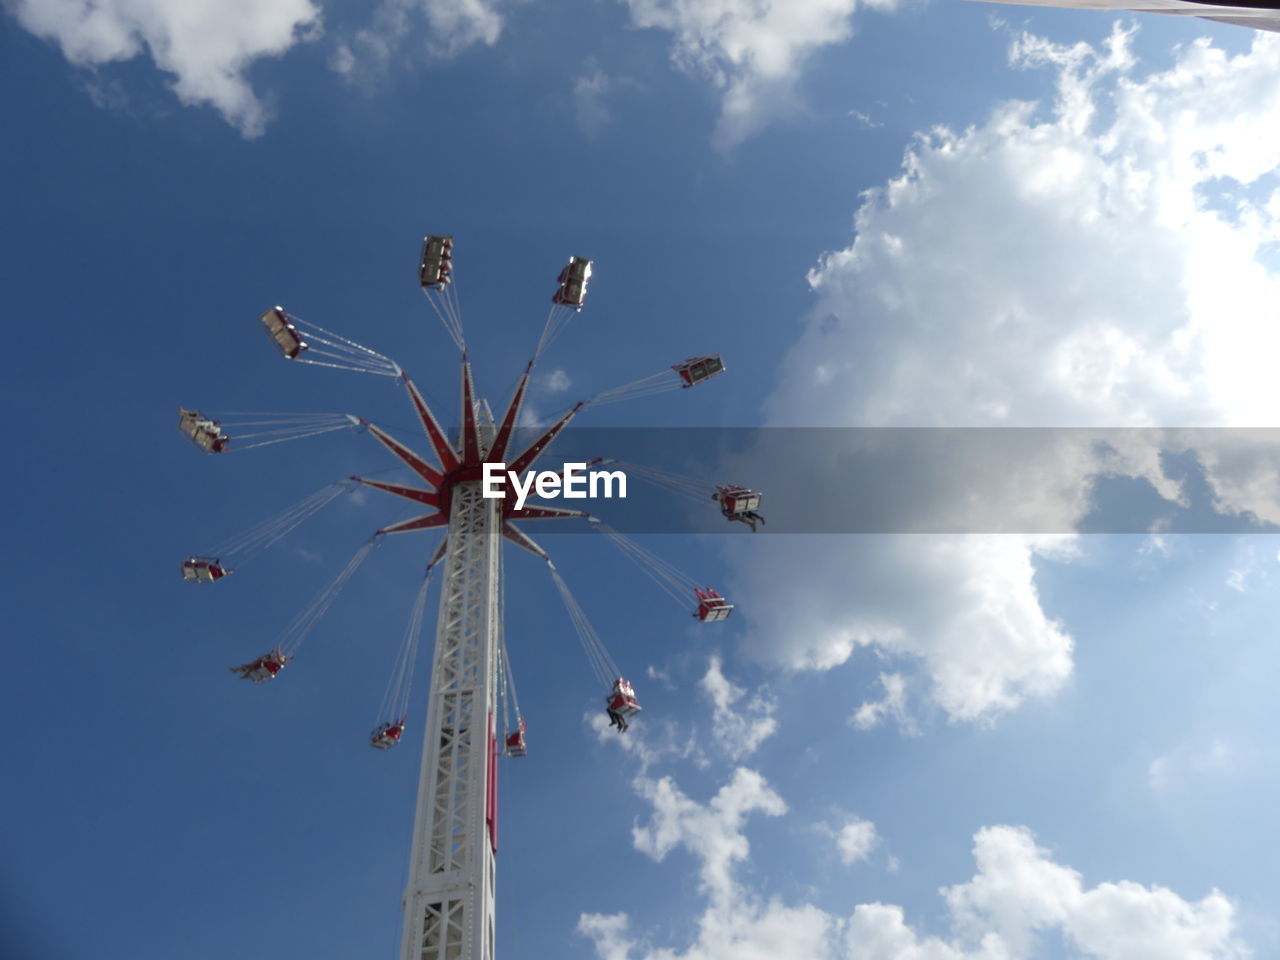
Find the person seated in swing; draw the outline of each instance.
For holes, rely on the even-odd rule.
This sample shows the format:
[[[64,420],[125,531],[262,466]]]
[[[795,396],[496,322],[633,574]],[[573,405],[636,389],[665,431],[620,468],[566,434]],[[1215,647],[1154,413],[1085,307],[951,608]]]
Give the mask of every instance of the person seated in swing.
[[[627,727],[625,717],[614,708],[617,703],[618,706],[621,698],[615,695],[611,695],[605,699],[607,704],[606,710],[610,720],[610,725],[618,728],[619,733],[626,731]]]
[[[750,527],[752,532],[756,532],[756,524],[766,522],[757,510],[761,498],[761,494],[736,486],[717,486],[717,492],[710,496],[719,504],[723,516],[730,521],[742,522]]]
[[[638,712],[640,708],[631,684],[619,676],[614,682],[610,694],[606,697],[607,712],[610,717],[611,726],[617,726],[620,733],[628,729],[628,717]]]
[[[246,679],[256,684],[267,682],[275,677],[292,658],[284,655],[278,647],[267,654],[245,664],[229,668],[231,672],[238,674],[240,679]]]
[[[380,724],[373,730],[370,736],[370,744],[377,749],[385,750],[394,746],[399,742],[404,730],[405,723],[402,718],[394,721],[387,721]]]

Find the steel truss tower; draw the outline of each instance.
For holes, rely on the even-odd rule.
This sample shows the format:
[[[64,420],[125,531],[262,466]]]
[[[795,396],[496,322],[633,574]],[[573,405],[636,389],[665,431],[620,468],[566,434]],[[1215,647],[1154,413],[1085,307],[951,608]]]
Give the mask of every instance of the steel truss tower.
[[[453,493],[438,622],[408,885],[405,895],[402,960],[494,960],[496,839],[496,718],[500,519],[497,501],[482,497],[479,480],[457,484]]]
[[[380,428],[363,420],[370,433],[428,484],[428,489],[357,477],[355,481],[436,508],[433,512],[382,529],[381,535],[447,526],[446,536],[432,562],[444,565],[408,883],[405,894],[401,960],[493,960],[495,953],[495,883],[497,840],[497,761],[503,740],[496,727],[498,706],[502,540],[507,539],[549,562],[547,554],[512,522],[518,520],[586,517],[583,511],[543,506],[516,508],[513,493],[500,497],[482,496],[483,462],[504,462],[511,471],[523,474],[583,406],[577,404],[508,464],[507,457],[533,364],[527,365],[501,423],[496,425],[487,403],[474,397],[470,364],[464,354],[462,365],[462,430],[457,450],[450,442],[407,373],[402,380],[441,466],[436,468]]]

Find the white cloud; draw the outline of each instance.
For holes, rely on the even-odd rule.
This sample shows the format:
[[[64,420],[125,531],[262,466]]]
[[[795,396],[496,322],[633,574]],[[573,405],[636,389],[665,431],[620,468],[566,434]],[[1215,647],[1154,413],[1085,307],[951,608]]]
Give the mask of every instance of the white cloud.
[[[501,34],[504,22],[500,9],[503,0],[383,0],[374,12],[370,26],[360,30],[348,41],[339,44],[330,60],[330,67],[350,79],[368,81],[384,74],[393,60],[402,56],[406,46],[435,59],[450,58],[477,44],[494,45]],[[420,38],[412,36],[419,22],[425,23],[426,35]]]
[[[544,376],[543,385],[548,391],[555,393],[565,392],[572,386],[572,382],[567,373],[564,369],[557,369]]]
[[[1263,247],[1280,238],[1273,191],[1229,218],[1203,204],[1198,190],[1217,177],[1253,186],[1280,163],[1280,38],[1258,35],[1250,52],[1230,58],[1201,39],[1181,50],[1170,70],[1135,78],[1128,33],[1116,30],[1103,52],[1081,44],[1064,48],[1024,34],[1012,47],[1016,66],[1048,65],[1057,71],[1057,94],[1048,112],[1024,101],[1001,104],[985,123],[958,133],[941,126],[921,135],[907,152],[902,175],[868,193],[855,218],[856,238],[849,247],[825,255],[809,277],[819,301],[803,337],[785,361],[783,383],[768,402],[774,423],[833,424],[975,426],[1268,425],[1280,418],[1280,395],[1273,388],[1271,360],[1280,347],[1280,327],[1273,318],[1280,277],[1263,265]],[[827,373],[822,384],[812,374],[821,365]]]
[[[1084,956],[1096,960],[1236,960],[1250,953],[1234,936],[1234,908],[1227,898],[1215,890],[1197,902],[1188,902],[1166,888],[1145,886],[1127,881],[1085,888],[1078,872],[1053,862],[1025,828],[999,826],[983,828],[975,835],[974,853],[979,871],[970,881],[942,890],[950,910],[955,939],[922,936],[906,924],[903,908],[879,903],[857,906],[848,926],[847,956],[867,960],[1018,960],[1033,956],[1037,940],[1044,934],[1057,933]]]
[[[814,960],[828,955],[834,925],[831,918],[815,906],[787,907],[775,901],[761,905],[733,877],[734,868],[746,860],[751,849],[742,828],[753,812],[776,817],[786,812],[786,805],[759,773],[740,767],[712,799],[703,805],[689,798],[671,778],[636,780],[637,791],[654,807],[649,823],[632,831],[636,848],[659,861],[675,848],[682,847],[698,858],[700,888],[709,905],[698,921],[697,943],[685,956],[702,960],[779,960],[790,957]],[[578,931],[594,939],[598,955],[605,960],[628,960],[636,947],[627,934],[629,923],[626,915],[581,915]],[[676,960],[672,951],[659,950],[643,954],[652,960]]]
[[[1145,557],[1154,557],[1167,558],[1172,554],[1173,546],[1168,536],[1155,533],[1145,538],[1138,550],[1139,555]]]
[[[596,137],[613,119],[606,102],[607,97],[613,85],[611,78],[601,70],[597,68],[591,72],[578,77],[574,82],[573,99],[576,122],[580,130],[588,137]]]
[[[874,822],[852,816],[836,833],[837,848],[844,865],[851,865],[856,862],[867,859],[879,840]]]
[[[1061,625],[1044,614],[1034,582],[1034,557],[1059,554],[1063,538],[1023,536],[947,536],[913,537],[871,537],[769,537],[767,542],[744,544],[733,556],[736,593],[771,598],[755,611],[743,643],[748,654],[793,669],[829,669],[846,661],[864,646],[923,673],[928,696],[954,721],[988,721],[1019,705],[1027,696],[1043,696],[1057,690],[1071,674],[1073,641]],[[870,706],[862,721],[869,723],[883,713]]]
[[[707,672],[700,682],[700,687],[713,703],[713,734],[721,749],[733,760],[739,760],[755,751],[761,743],[775,732],[777,723],[773,715],[776,708],[776,701],[760,690],[744,702],[745,690],[731,683],[722,673],[719,655],[714,655],[710,658]]]
[[[1184,785],[1193,780],[1205,778],[1219,778],[1234,771],[1237,766],[1236,752],[1223,740],[1215,738],[1206,743],[1185,743],[1151,761],[1148,767],[1148,785],[1154,792],[1163,793]]]
[[[795,105],[794,85],[807,58],[818,48],[843,42],[852,35],[852,16],[858,0],[638,0],[626,0],[635,26],[662,29],[674,34],[673,61],[682,69],[708,78],[721,93],[721,113],[714,139],[724,149],[738,144]],[[880,0],[873,6],[892,7],[896,0]]]
[[[902,733],[913,735],[919,732],[917,724],[908,713],[906,703],[906,678],[898,673],[881,673],[878,678],[885,693],[881,699],[865,701],[860,705],[850,718],[850,722],[859,730],[870,730],[878,726],[887,718],[892,718]]]
[[[1242,594],[1270,587],[1275,579],[1269,564],[1259,551],[1260,541],[1255,537],[1242,537],[1235,542],[1224,585],[1230,589]]]
[[[6,5],[28,31],[57,44],[71,63],[88,67],[129,60],[145,52],[161,70],[174,76],[172,88],[184,105],[209,104],[247,137],[259,136],[265,128],[269,113],[250,86],[245,74],[256,59],[281,55],[297,43],[318,36],[321,22],[320,8],[311,0],[186,0],[182,2],[157,2],[153,0],[12,0]]]
[[[1033,426],[1268,425],[1280,418],[1273,359],[1280,354],[1280,276],[1268,265],[1268,245],[1280,241],[1280,193],[1273,174],[1280,158],[1280,38],[1257,35],[1249,52],[1232,57],[1201,39],[1176,50],[1168,70],[1141,73],[1130,50],[1128,33],[1118,27],[1104,47],[1061,46],[1024,34],[1012,47],[1014,65],[1053,69],[1057,88],[1049,103],[1001,103],[986,121],[960,132],[941,127],[920,134],[906,153],[902,174],[863,195],[850,246],[824,255],[809,277],[817,303],[765,406],[771,426]],[[771,597],[755,615],[746,648],[758,657],[794,668],[830,669],[864,646],[895,661],[894,672],[913,680],[910,665],[923,674],[929,697],[953,720],[990,720],[1032,696],[1051,694],[1071,675],[1072,638],[1043,611],[1034,580],[1037,558],[1064,556],[1064,540],[1030,536],[769,538],[768,545],[735,545],[736,592]],[[1013,529],[1067,529],[1089,509],[1094,453],[1070,444],[1047,444],[1005,478],[1011,502],[1055,523]],[[1221,508],[1279,515],[1276,457],[1233,458],[1231,444],[1217,444],[1206,465]],[[1171,501],[1182,492],[1164,477],[1156,448],[1135,434],[1106,470],[1148,479]],[[964,513],[968,464],[961,464],[918,504],[922,516]],[[1209,184],[1232,184],[1235,200],[1227,213],[1203,199]],[[833,454],[830,480],[848,482]],[[863,716],[867,724],[883,714],[872,705]]]
[[[874,120],[870,115],[862,111],[855,109],[850,109],[847,114],[854,118],[859,122],[861,126],[868,128],[876,128],[884,126],[883,122]]]
[[[1236,937],[1234,904],[1215,889],[1198,901],[1188,901],[1167,888],[1120,881],[1086,887],[1079,872],[1055,862],[1026,828],[1002,826],[983,827],[974,837],[975,875],[968,881],[941,890],[949,913],[951,933],[947,938],[919,933],[908,924],[903,907],[881,903],[858,904],[847,917],[837,916],[811,904],[787,905],[777,899],[765,900],[740,883],[733,872],[748,860],[749,846],[743,831],[749,814],[782,815],[786,805],[759,774],[743,768],[705,805],[691,799],[669,778],[637,781],[637,788],[654,810],[649,823],[634,830],[636,848],[659,860],[676,847],[685,847],[699,860],[700,887],[707,901],[691,943],[684,948],[654,947],[632,936],[627,915],[582,914],[578,930],[593,940],[599,960],[1030,960],[1042,940],[1057,937],[1089,960],[1244,960],[1250,952]]]
[[[641,778],[656,764],[676,760],[689,760],[699,767],[709,766],[693,730],[683,735],[676,722],[665,718],[659,721],[648,721],[643,713],[631,721],[626,733],[619,733],[606,719],[602,703],[601,711],[584,716],[584,721],[600,743],[615,745],[638,762]]]
[[[1215,508],[1222,513],[1250,514],[1262,521],[1280,524],[1280,448],[1277,444],[1273,430],[1245,430],[1219,431],[1208,437],[1188,432],[1183,441],[1188,447],[1193,447],[1213,496]]]
[[[736,893],[731,867],[748,856],[750,847],[742,829],[748,815],[756,811],[777,817],[786,812],[786,805],[759,773],[740,766],[732,777],[706,805],[699,804],[685,795],[671,777],[653,780],[642,777],[637,780],[637,791],[653,806],[653,816],[648,824],[633,829],[635,848],[660,861],[677,846],[687,847],[700,861],[700,888],[715,905],[727,905]]]
[[[979,872],[968,882],[943,890],[956,928],[974,941],[994,935],[1005,943],[1013,957],[1030,956],[1037,933],[1057,929],[1086,956],[1107,960],[1165,960],[1242,957],[1248,954],[1233,938],[1234,908],[1229,900],[1215,890],[1197,903],[1189,903],[1166,888],[1145,886],[1126,881],[1084,888],[1079,872],[1053,862],[1025,828],[1000,826],[983,828],[975,836],[974,854]]]
[[[308,564],[313,565],[319,565],[323,558],[322,554],[316,551],[312,551],[301,547],[295,547],[294,550],[298,557]]]
[[[674,691],[676,687],[670,675],[667,671],[661,670],[652,665],[646,666],[646,676],[650,679],[655,680],[662,684],[663,688],[669,691]]]

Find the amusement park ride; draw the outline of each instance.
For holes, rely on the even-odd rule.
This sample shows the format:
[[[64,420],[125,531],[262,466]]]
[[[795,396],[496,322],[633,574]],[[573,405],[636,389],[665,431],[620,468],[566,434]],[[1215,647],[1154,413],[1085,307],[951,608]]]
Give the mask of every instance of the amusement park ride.
[[[230,670],[255,684],[268,684],[296,657],[300,645],[362,562],[386,535],[439,528],[445,533],[428,564],[369,744],[386,751],[404,739],[411,683],[429,584],[438,565],[443,573],[401,944],[401,960],[491,960],[494,956],[498,756],[526,756],[526,731],[505,646],[502,620],[503,538],[545,561],[602,688],[611,725],[623,733],[641,705],[546,552],[521,529],[524,521],[582,518],[601,531],[678,603],[704,623],[724,620],[734,609],[728,601],[584,511],[541,505],[516,505],[514,494],[484,496],[481,480],[484,462],[504,462],[514,474],[528,470],[579,412],[588,406],[697,385],[725,371],[718,355],[691,358],[663,372],[577,403],[522,450],[516,442],[521,407],[536,361],[585,301],[592,262],[573,256],[561,272],[542,335],[502,417],[495,420],[486,401],[475,396],[454,281],[453,237],[429,234],[424,241],[419,267],[420,286],[461,353],[461,429],[452,443],[416,385],[397,364],[377,352],[274,307],[259,322],[285,359],[400,379],[435,456],[432,463],[367,419],[344,414],[207,414],[180,408],[178,428],[203,453],[220,454],[346,429],[366,430],[421,482],[409,484],[355,476],[321,489],[270,520],[182,563],[183,580],[206,585],[221,581],[252,555],[271,546],[325,506],[359,486],[370,487],[427,508],[427,513],[378,529],[333,581],[296,617],[271,651]],[[726,519],[756,527],[760,494],[739,486],[717,486],[711,495]],[[706,503],[707,483],[633,464],[618,464],[649,481]]]

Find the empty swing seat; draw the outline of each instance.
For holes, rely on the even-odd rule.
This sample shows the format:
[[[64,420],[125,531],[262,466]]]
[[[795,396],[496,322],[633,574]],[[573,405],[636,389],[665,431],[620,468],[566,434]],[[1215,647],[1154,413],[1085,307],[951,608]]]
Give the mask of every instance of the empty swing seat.
[[[584,257],[571,256],[567,264],[562,270],[558,277],[559,286],[552,299],[554,303],[580,310],[584,303],[591,272],[592,261]]]
[[[442,288],[451,282],[453,237],[443,235],[428,235],[424,238],[420,262],[420,284],[424,290]]]
[[[672,367],[680,377],[684,388],[688,388],[724,372],[725,367],[719,355],[709,355],[709,356],[690,358],[683,362]]]
[[[282,307],[276,306],[263,313],[259,319],[268,334],[288,359],[296,359],[308,346],[299,333],[296,327]]]
[[[698,606],[693,615],[702,622],[713,622],[725,620],[729,617],[733,609],[733,605],[711,588],[695,589],[695,594],[698,600]]]
[[[527,748],[525,738],[525,734],[523,730],[517,730],[507,735],[505,742],[507,755],[513,757],[524,757],[527,753]]]

